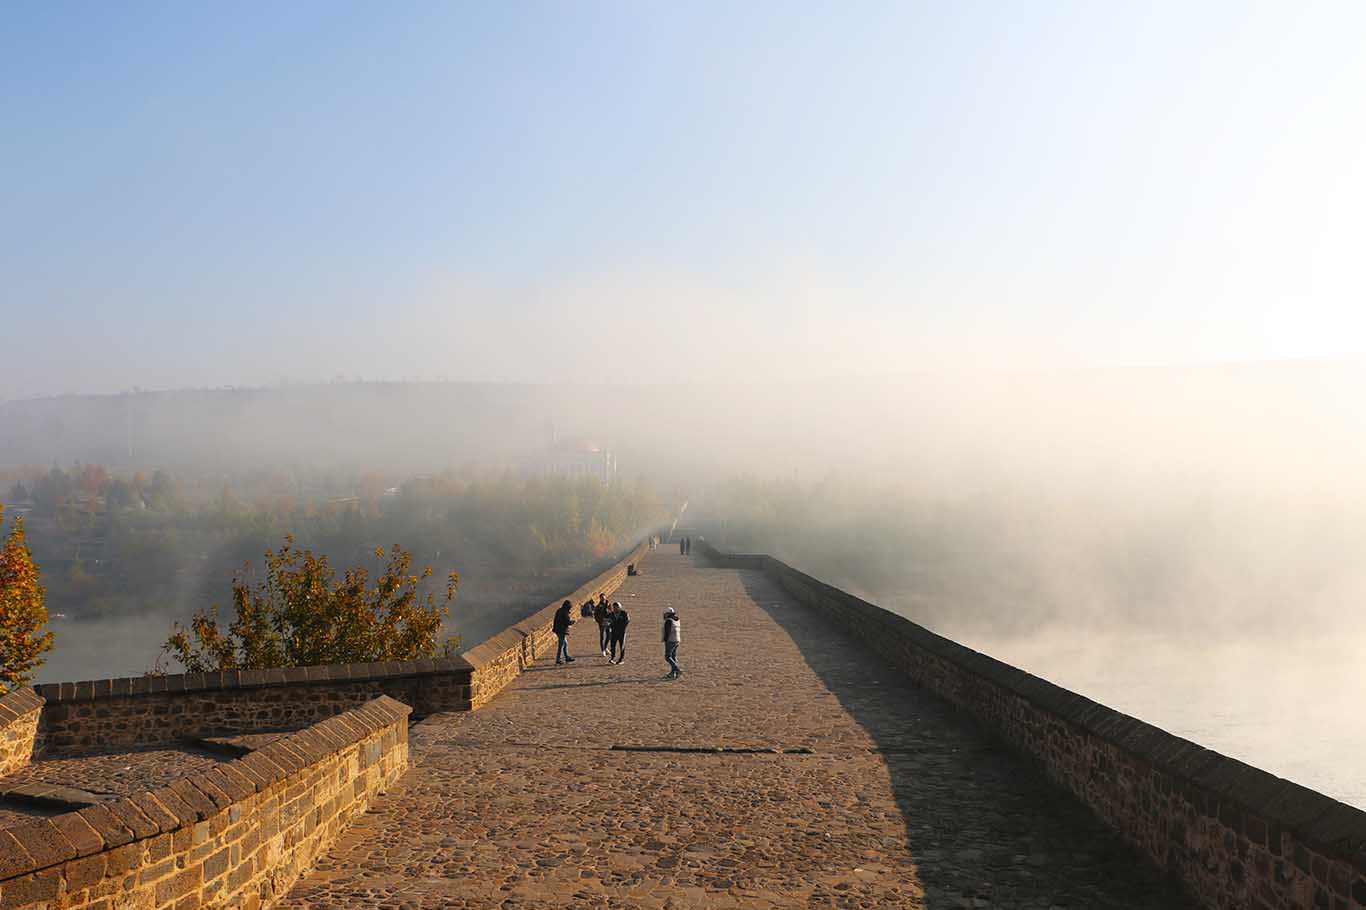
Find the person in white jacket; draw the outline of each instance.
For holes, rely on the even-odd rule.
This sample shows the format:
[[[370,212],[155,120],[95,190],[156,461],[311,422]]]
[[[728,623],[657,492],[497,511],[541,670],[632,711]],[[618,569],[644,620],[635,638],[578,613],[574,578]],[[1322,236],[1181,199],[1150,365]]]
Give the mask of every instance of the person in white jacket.
[[[676,660],[678,648],[681,640],[681,622],[673,607],[665,609],[662,636],[665,658],[671,668],[667,678],[676,679],[683,674]]]

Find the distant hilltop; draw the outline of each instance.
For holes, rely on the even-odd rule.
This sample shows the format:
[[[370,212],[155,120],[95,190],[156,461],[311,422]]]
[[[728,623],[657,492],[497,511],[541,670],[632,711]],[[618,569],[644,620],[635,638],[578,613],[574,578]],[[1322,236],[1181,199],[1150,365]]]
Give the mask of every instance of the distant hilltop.
[[[377,465],[413,475],[468,461],[513,465],[546,448],[547,426],[563,427],[611,452],[613,463],[594,472],[647,470],[655,477],[743,471],[823,471],[834,465],[925,462],[959,465],[982,454],[1057,467],[1061,456],[1105,465],[1163,438],[1162,459],[1221,459],[1226,452],[1312,448],[1349,457],[1366,423],[1366,398],[1352,393],[1366,385],[1366,361],[1329,360],[1217,365],[1000,372],[983,369],[749,383],[682,364],[665,365],[661,375],[620,377],[620,384],[544,384],[432,382],[352,382],[277,387],[133,392],[109,395],[74,395],[0,402],[0,465],[88,462],[108,465],[242,469],[285,463],[364,470]]]
[[[601,392],[506,384],[446,383],[338,383],[276,388],[236,388],[130,392],[110,395],[71,395],[0,402],[0,465],[93,462],[109,465],[208,466],[219,464],[236,468],[290,461],[358,466],[377,463],[426,469],[436,454],[441,463],[517,459],[543,447],[546,419],[585,414],[588,432],[608,434],[611,428],[591,420],[594,410],[606,416],[611,409],[597,405]]]

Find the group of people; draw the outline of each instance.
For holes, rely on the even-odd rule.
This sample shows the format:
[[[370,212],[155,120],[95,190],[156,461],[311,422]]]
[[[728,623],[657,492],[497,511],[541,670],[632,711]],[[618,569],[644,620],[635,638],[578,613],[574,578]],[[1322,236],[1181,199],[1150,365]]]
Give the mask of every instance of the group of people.
[[[604,594],[599,594],[597,601],[590,600],[581,605],[580,612],[581,617],[593,617],[599,628],[601,654],[608,659],[609,664],[620,665],[625,659],[625,636],[630,620],[628,613],[619,601],[608,603]],[[665,610],[661,639],[664,646],[664,657],[670,668],[667,679],[676,679],[683,674],[676,659],[681,637],[681,622],[675,609],[671,607]],[[554,615],[552,629],[557,638],[556,666],[574,662],[575,658],[569,655],[567,640],[570,627],[575,624],[572,601],[566,599]]]
[[[683,537],[679,539],[679,549],[680,555],[686,556],[691,554],[691,541],[690,537]]]
[[[581,607],[581,615],[586,616],[592,615],[598,626],[601,654],[609,659],[609,663],[618,664],[624,662],[625,654],[624,639],[630,620],[627,612],[618,600],[608,604],[604,595],[600,593],[597,602],[589,600]]]

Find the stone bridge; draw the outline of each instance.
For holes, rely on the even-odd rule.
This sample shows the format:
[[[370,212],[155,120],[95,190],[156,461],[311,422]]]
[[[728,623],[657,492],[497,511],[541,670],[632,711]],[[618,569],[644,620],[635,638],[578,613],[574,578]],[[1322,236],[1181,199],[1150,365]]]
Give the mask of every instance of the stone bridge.
[[[1190,742],[957,644],[767,556],[725,555],[698,539],[692,558],[642,544],[570,595],[574,602],[609,591],[633,616],[624,664],[608,664],[592,620],[580,620],[571,637],[572,664],[553,664],[552,604],[457,657],[53,683],[0,695],[0,910],[330,910],[334,908],[909,908],[1366,910],[1366,813]],[[658,633],[666,606],[683,617],[682,679],[667,681]]]
[[[914,685],[825,615],[805,607],[758,569],[709,568],[662,546],[615,594],[631,615],[625,664],[611,666],[600,653],[593,620],[581,620],[571,633],[572,665],[539,659],[481,710],[433,715],[410,729],[411,771],[349,828],[279,906],[295,910],[337,908],[915,908],[1180,908],[1190,906],[1141,856],[1106,829],[1087,809],[943,701]],[[681,680],[668,682],[659,642],[662,610],[670,605],[682,616]]]

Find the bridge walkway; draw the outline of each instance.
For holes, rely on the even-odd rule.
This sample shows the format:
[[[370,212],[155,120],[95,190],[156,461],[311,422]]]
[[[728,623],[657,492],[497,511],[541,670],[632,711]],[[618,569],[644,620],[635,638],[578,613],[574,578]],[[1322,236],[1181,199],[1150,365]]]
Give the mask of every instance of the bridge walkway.
[[[1189,905],[1075,802],[945,704],[911,686],[819,614],[798,605],[759,572],[707,568],[661,548],[617,594],[632,615],[626,663],[612,667],[598,654],[596,625],[582,619],[569,638],[576,662],[561,668],[542,660],[479,712],[431,717],[412,728],[413,771],[352,826],[280,906],[287,908],[754,908],[787,907],[930,908],[1182,908]],[[673,605],[683,618],[682,680],[667,682],[658,637],[664,607]],[[630,751],[612,747],[811,750],[782,753]]]

